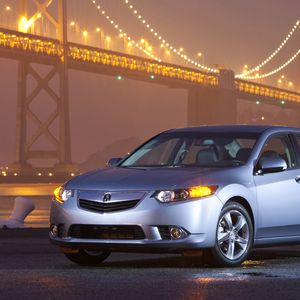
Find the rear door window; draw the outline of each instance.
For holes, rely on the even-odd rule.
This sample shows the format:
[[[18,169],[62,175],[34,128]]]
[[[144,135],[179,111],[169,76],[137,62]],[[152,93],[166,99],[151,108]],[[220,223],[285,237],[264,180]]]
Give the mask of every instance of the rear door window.
[[[298,153],[297,152],[299,160],[300,158],[300,134],[294,136],[298,147],[295,147],[298,149],[296,149]]]

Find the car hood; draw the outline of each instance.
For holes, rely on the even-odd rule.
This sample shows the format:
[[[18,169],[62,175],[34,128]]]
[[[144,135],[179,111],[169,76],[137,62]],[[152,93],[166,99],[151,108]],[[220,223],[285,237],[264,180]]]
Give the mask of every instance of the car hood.
[[[206,181],[211,177],[212,173],[218,172],[214,169],[206,168],[161,168],[128,168],[115,167],[107,169],[99,170],[83,174],[70,180],[65,186],[70,189],[95,190],[105,190],[109,191],[118,190],[143,190],[147,191],[161,189],[181,188],[203,184],[203,178],[205,174]]]

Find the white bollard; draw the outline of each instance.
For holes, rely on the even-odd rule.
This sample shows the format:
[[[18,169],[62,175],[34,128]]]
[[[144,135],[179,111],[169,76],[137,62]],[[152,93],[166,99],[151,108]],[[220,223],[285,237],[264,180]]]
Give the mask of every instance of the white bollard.
[[[25,197],[16,197],[14,206],[13,210],[9,219],[5,220],[0,220],[0,228],[24,228],[24,221],[27,216],[31,212],[35,209],[35,206],[31,198]]]

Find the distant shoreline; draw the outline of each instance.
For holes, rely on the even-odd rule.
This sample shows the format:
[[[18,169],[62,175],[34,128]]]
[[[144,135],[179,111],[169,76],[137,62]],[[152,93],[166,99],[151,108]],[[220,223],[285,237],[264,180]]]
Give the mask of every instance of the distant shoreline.
[[[59,187],[60,183],[43,183],[23,184],[19,184],[15,183],[9,184],[5,183],[5,184],[1,183],[0,186],[0,197],[3,196],[49,196],[53,194],[53,191],[58,185]]]

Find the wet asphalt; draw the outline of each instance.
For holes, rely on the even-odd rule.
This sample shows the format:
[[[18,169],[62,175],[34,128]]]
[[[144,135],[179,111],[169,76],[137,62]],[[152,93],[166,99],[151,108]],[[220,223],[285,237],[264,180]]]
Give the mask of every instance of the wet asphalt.
[[[183,257],[179,255],[113,253],[100,267],[82,267],[69,262],[57,248],[49,243],[45,229],[29,229],[24,231],[0,230],[0,299],[128,299],[215,299],[243,299],[300,299],[300,246],[288,246],[254,250],[250,258],[241,267],[220,269],[207,267],[202,261],[201,257]]]

